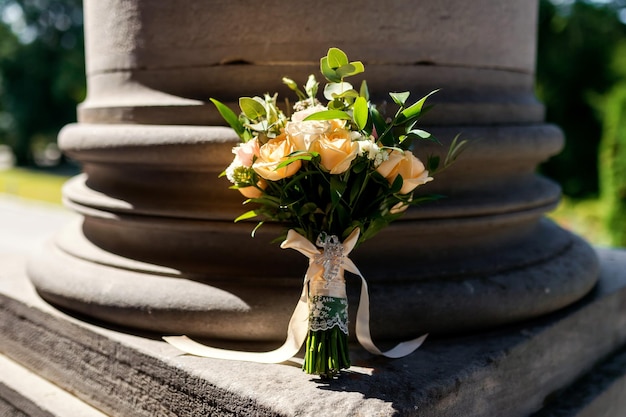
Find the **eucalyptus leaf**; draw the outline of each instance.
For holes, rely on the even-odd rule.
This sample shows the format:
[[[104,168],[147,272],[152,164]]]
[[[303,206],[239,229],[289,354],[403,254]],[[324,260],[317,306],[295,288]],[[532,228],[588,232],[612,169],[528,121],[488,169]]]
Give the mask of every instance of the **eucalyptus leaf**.
[[[348,99],[350,102],[354,100],[359,97],[360,97],[359,93],[356,90],[352,89],[348,89],[350,90],[346,90],[339,94],[334,95],[333,100],[336,101],[342,99]]]
[[[335,48],[333,47],[328,50],[327,56],[329,67],[335,70],[349,63],[347,56],[341,49]]]
[[[333,82],[341,82],[341,77],[338,76],[333,68],[331,68],[328,62],[328,57],[324,57],[320,59],[320,70],[322,74],[328,81]]]
[[[324,97],[328,100],[333,100],[335,95],[340,95],[345,92],[349,90],[353,90],[353,86],[347,82],[340,82],[336,83],[329,83],[325,85],[324,90]]]
[[[266,110],[263,104],[256,100],[252,98],[246,97],[241,97],[239,100],[239,105],[246,117],[252,120],[255,120],[266,115]]]
[[[336,74],[342,79],[347,77],[356,75],[364,72],[364,65],[360,61],[356,61],[347,64],[340,67],[335,70]]]

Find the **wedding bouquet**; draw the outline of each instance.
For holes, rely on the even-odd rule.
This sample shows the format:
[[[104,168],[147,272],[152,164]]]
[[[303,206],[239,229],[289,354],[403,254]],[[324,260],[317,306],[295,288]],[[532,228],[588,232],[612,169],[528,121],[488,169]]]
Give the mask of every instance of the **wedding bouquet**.
[[[291,108],[288,103],[284,111],[279,108],[276,94],[259,97],[243,97],[239,99],[240,115],[236,114],[221,102],[211,99],[226,122],[235,130],[242,142],[233,149],[234,159],[224,174],[237,190],[247,198],[244,203],[255,206],[234,221],[258,218],[258,224],[252,233],[266,221],[279,222],[291,230],[282,246],[297,249],[311,258],[306,284],[309,309],[309,325],[303,369],[308,373],[331,377],[350,365],[347,340],[348,330],[347,300],[343,273],[348,261],[347,253],[364,241],[371,238],[389,223],[401,217],[408,207],[438,197],[431,195],[415,197],[414,189],[433,180],[433,171],[452,164],[466,142],[454,140],[443,163],[436,157],[428,157],[424,163],[412,152],[414,140],[437,141],[431,134],[417,126],[418,119],[429,109],[424,103],[434,91],[408,105],[409,92],[388,93],[398,108],[392,116],[385,116],[371,100],[365,80],[357,91],[346,79],[364,72],[364,65],[360,61],[350,62],[344,52],[336,48],[330,48],[327,55],[320,60],[320,69],[327,82],[322,90],[326,104],[317,99],[319,83],[312,74],[302,89],[291,79],[283,77],[283,81],[299,98]]]

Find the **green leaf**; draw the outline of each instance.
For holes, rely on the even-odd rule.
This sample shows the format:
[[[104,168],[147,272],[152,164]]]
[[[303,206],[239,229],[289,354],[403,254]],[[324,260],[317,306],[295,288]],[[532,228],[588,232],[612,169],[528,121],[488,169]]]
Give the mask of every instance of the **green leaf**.
[[[339,96],[346,92],[350,90],[354,91],[353,87],[350,83],[344,82],[340,82],[338,83],[329,83],[325,85],[324,90],[324,97],[328,100],[334,100],[335,96]]]
[[[358,174],[365,170],[369,165],[369,161],[365,158],[360,161],[356,163],[352,166],[352,171],[356,174]]]
[[[354,103],[353,108],[354,121],[357,126],[359,130],[363,130],[366,126],[368,121],[369,115],[369,109],[368,104],[365,98],[359,96]]]
[[[444,162],[444,168],[446,168],[454,163],[458,157],[466,148],[469,144],[468,140],[459,141],[460,137],[460,134],[457,134],[453,140],[451,144],[445,159]]]
[[[350,194],[349,198],[350,206],[354,208],[357,201],[361,194],[361,189],[367,177],[366,175],[356,175],[354,183],[350,186]],[[356,174],[356,165],[353,170]]]
[[[333,69],[337,69],[349,63],[347,56],[342,50],[333,47],[329,49],[327,55],[328,61],[328,65]]]
[[[284,167],[289,165],[294,162],[301,160],[309,161],[313,159],[314,155],[310,153],[305,153],[307,154],[298,155],[287,159],[278,164],[275,170],[277,170]]]
[[[313,202],[308,202],[304,204],[299,212],[299,216],[304,216],[313,213],[314,213],[319,210],[318,209],[317,205]]]
[[[346,183],[340,179],[338,175],[331,175],[330,187],[331,195],[331,201],[333,206],[337,205],[342,197],[347,185]]]
[[[407,135],[439,143],[439,141],[429,132],[419,129],[413,129],[407,133]]]
[[[263,196],[256,198],[252,198],[243,203],[254,203],[265,206],[277,208],[280,206],[280,199],[279,199],[275,197],[264,194]]]
[[[361,61],[357,61],[346,64],[340,67],[335,70],[336,74],[343,79],[347,77],[356,75],[364,72],[364,66]]]
[[[403,183],[403,179],[401,175],[397,175],[392,184],[390,189],[390,193],[393,194],[397,193],[401,190]]]
[[[215,106],[222,117],[230,126],[236,132],[238,136],[243,138],[243,136],[245,129],[243,125],[239,120],[238,116],[228,107],[222,103],[217,100],[210,98],[210,100]]]
[[[352,101],[357,98],[360,97],[358,92],[357,91],[353,89],[348,89],[350,90],[346,90],[339,94],[333,95],[335,96],[331,98],[335,101],[339,99],[353,99],[348,101]]]
[[[379,139],[381,139],[381,137],[387,128],[387,125],[383,117],[374,106],[370,106],[370,115],[374,126]]]
[[[320,59],[320,70],[322,74],[329,82],[341,82],[341,78],[336,74],[335,70],[331,68],[328,62],[328,57],[324,57]]]
[[[359,91],[359,95],[369,101],[370,96],[366,80],[363,80],[360,87]]]
[[[241,97],[239,100],[239,105],[246,117],[252,120],[255,120],[266,115],[266,111],[264,105],[253,98],[245,97]]]
[[[246,212],[239,216],[234,220],[235,223],[241,221],[253,218],[258,216],[259,214],[258,212],[254,210],[249,210],[251,211]]]
[[[353,118],[349,114],[343,111],[339,110],[327,110],[325,111],[321,111],[310,115],[304,119],[305,121],[316,120],[328,120],[335,119],[350,120]]]
[[[440,163],[440,157],[438,156],[429,156],[427,159],[425,166],[427,170],[431,173],[435,172],[438,168]]]
[[[422,112],[422,108],[427,98],[440,90],[434,90],[412,105],[408,107],[401,112],[394,125],[398,125],[410,120],[411,120],[420,116]]]
[[[389,94],[395,103],[402,107],[404,107],[405,104],[410,94],[410,92],[402,92],[398,93],[394,92],[390,92]]]

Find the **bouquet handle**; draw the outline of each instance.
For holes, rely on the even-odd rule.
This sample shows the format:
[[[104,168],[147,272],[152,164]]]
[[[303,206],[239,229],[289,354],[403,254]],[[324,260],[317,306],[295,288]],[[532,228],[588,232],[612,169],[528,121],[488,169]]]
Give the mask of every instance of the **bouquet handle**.
[[[276,350],[265,352],[248,352],[215,348],[201,344],[185,336],[167,336],[162,338],[168,343],[186,353],[203,357],[264,363],[279,363],[287,361],[298,353],[307,337],[309,312],[308,305],[308,285],[312,276],[319,272],[320,265],[315,263],[315,258],[321,253],[312,243],[294,230],[290,230],[286,240],[281,244],[281,248],[291,248],[300,252],[309,258],[309,267],[306,273],[300,298],[288,325],[287,338],[284,344]],[[426,338],[427,334],[411,340],[400,343],[390,350],[383,352],[374,343],[371,336],[369,323],[370,317],[368,285],[364,277],[352,261],[347,256],[354,246],[358,238],[359,232],[357,227],[344,243],[344,249],[343,268],[361,278],[361,289],[356,321],[356,336],[359,343],[370,353],[391,358],[400,358],[408,355],[420,347]]]

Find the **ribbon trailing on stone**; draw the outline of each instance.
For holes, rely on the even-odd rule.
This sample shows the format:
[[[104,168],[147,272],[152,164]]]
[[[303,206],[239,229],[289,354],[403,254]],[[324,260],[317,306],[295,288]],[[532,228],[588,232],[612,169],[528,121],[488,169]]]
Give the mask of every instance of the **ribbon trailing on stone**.
[[[340,298],[345,296],[345,281],[342,288],[336,280],[324,281],[315,278],[324,276],[328,277],[340,275],[345,269],[361,278],[361,291],[355,326],[357,340],[370,353],[391,358],[398,358],[406,356],[419,348],[428,335],[424,335],[412,340],[400,343],[390,350],[383,352],[374,343],[371,337],[369,323],[370,316],[368,288],[366,280],[356,266],[348,257],[357,242],[360,231],[357,227],[341,245],[341,254],[337,256],[324,256],[323,250],[318,249],[315,245],[294,230],[289,230],[286,240],[282,242],[281,249],[291,248],[298,251],[309,258],[309,266],[305,274],[302,292],[288,325],[286,342],[276,350],[265,352],[251,352],[221,349],[203,345],[185,336],[167,336],[162,338],[167,342],[182,351],[196,356],[263,363],[277,363],[284,362],[296,355],[306,340],[309,329],[309,296],[311,283],[319,288],[321,282],[328,282],[327,286],[321,283],[322,289],[314,291],[318,295],[327,296]],[[326,271],[325,268],[339,268],[339,271]]]

